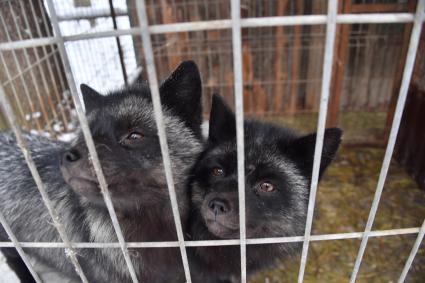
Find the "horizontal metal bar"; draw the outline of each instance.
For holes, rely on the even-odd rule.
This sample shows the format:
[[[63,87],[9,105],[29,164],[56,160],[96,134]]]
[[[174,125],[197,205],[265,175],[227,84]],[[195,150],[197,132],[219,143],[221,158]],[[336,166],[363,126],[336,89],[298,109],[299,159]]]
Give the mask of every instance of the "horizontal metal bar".
[[[58,42],[58,39],[54,37],[43,37],[39,38],[28,39],[17,41],[1,42],[0,45],[0,51],[5,51],[9,50],[26,48],[35,47],[54,44]]]
[[[301,15],[299,16],[263,17],[257,18],[247,18],[241,19],[241,27],[246,28],[276,26],[313,25],[326,24],[327,15]],[[149,26],[149,33],[154,34],[173,33],[194,31],[211,30],[230,29],[232,25],[230,19],[219,20],[176,23],[155,25]],[[389,13],[387,14],[341,14],[336,17],[337,24],[371,23],[409,23],[414,21],[414,14],[408,13]],[[65,42],[99,38],[129,35],[139,35],[141,30],[137,26],[133,28],[98,32],[93,32],[68,36],[64,36],[63,39]],[[57,37],[43,37],[39,38],[29,39],[20,41],[4,42],[0,43],[0,50],[5,50],[18,49],[59,43]]]
[[[211,30],[230,29],[232,26],[230,19],[226,19],[222,20],[202,21],[187,22],[155,25],[149,26],[149,30],[151,34],[175,33],[181,32],[198,31],[207,30]]]
[[[390,13],[386,14],[378,13],[370,13],[365,14],[341,14],[336,17],[336,22],[339,24],[350,24],[361,23],[366,24],[366,23],[370,24],[385,23],[408,23],[414,21],[414,14],[410,13],[394,13],[390,14]]]
[[[385,182],[392,158],[397,137],[400,125],[404,107],[413,70],[420,39],[423,23],[425,16],[424,12],[425,6],[425,0],[419,0],[416,8],[415,19],[411,33],[410,40],[399,93],[395,110],[388,142],[379,177],[374,197],[371,206],[363,237],[359,249],[350,279],[350,283],[354,283],[356,279],[368,241],[369,233],[371,231],[384,187]]]
[[[293,237],[254,238],[245,240],[248,245],[261,244],[274,244],[285,243],[304,242],[304,236],[295,236]],[[350,233],[337,233],[333,234],[311,235],[310,241],[324,241],[333,240],[356,239],[361,238],[365,232],[352,232]],[[384,230],[378,230],[370,232],[370,237],[382,237],[413,234],[417,234],[421,231],[421,227],[413,227],[411,228],[407,228]],[[219,246],[240,245],[240,239],[235,239],[233,240],[215,240],[193,241],[185,241],[185,246],[190,247],[215,246]],[[128,248],[160,248],[179,247],[179,241],[165,241],[163,242],[127,242]],[[73,242],[72,244],[74,248],[120,248],[120,244],[117,242],[103,243],[98,242],[94,243],[90,242]],[[66,247],[64,243],[60,242],[20,242],[20,245],[25,248],[62,248]],[[14,247],[13,242],[0,242],[0,247]]]
[[[62,15],[58,14],[57,17],[58,21],[65,21],[84,20],[88,20],[106,17],[111,17],[111,12],[109,8],[105,9],[97,9],[93,10],[89,9],[83,10],[76,10],[71,14],[64,14]],[[128,13],[126,9],[120,8],[114,8],[115,15],[118,16],[128,16]]]
[[[113,37],[129,35],[139,35],[142,29],[135,27],[132,28],[126,29],[111,30],[107,31],[93,32],[81,34],[72,35],[63,37],[65,42],[76,41],[80,40],[95,39],[109,37]]]

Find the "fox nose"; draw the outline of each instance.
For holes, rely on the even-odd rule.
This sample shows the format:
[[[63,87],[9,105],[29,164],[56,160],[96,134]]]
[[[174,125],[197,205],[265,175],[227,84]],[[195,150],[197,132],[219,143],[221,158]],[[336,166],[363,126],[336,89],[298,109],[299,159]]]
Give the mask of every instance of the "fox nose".
[[[209,202],[208,207],[213,211],[215,215],[223,214],[227,213],[230,209],[228,203],[224,200],[216,198]]]
[[[81,157],[80,153],[75,149],[72,149],[64,153],[63,158],[63,162],[64,164],[69,163],[77,162]]]

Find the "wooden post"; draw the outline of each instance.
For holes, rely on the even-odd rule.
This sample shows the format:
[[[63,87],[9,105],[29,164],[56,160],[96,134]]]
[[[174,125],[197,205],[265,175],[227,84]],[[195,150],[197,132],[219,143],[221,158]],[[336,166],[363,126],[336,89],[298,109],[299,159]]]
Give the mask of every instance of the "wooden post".
[[[403,74],[404,67],[406,59],[409,41],[412,28],[413,24],[404,24],[403,40],[403,44],[401,49],[399,62],[394,81],[391,99],[388,108],[386,122],[384,132],[384,140],[388,140],[388,138],[390,133],[395,111]],[[408,11],[411,12],[415,11],[416,4],[417,0],[409,0],[408,5]]]
[[[351,29],[351,25],[341,25],[337,27],[337,34],[336,51],[332,76],[331,89],[331,93],[329,103],[329,107],[327,121],[327,127],[333,127],[337,126],[343,85],[344,79],[344,75],[348,57],[349,43],[349,38]],[[345,13],[349,13],[351,6],[351,0],[339,0],[339,10]]]
[[[175,34],[166,33],[165,35],[167,48],[166,46],[167,53],[168,63],[169,70],[173,70],[181,61],[181,57],[179,53],[181,52],[181,48],[183,44],[187,44],[187,40],[177,42],[177,38],[181,38],[184,39],[184,36],[182,36]],[[177,11],[173,11],[173,7],[169,4],[167,0],[161,0],[162,22],[163,24],[167,24],[171,23],[176,22],[177,16]]]
[[[282,62],[285,58],[285,49],[286,45],[285,26],[277,26],[276,29],[276,51],[275,74],[276,74],[275,78],[276,84],[274,100],[274,112],[280,112],[282,109],[282,104],[284,96],[284,90],[283,83],[287,78],[287,74],[282,66]],[[277,9],[279,15],[285,15],[287,8],[288,4],[288,0],[282,0],[277,3],[278,6]]]
[[[297,112],[297,107],[299,84],[300,73],[301,55],[301,38],[302,26],[297,24],[294,28],[294,39],[292,56],[291,77],[291,87],[290,94],[289,107],[288,114],[293,115]],[[303,1],[296,1],[296,15],[300,15],[303,14]]]
[[[310,43],[311,48],[308,52],[308,69],[306,79],[310,81],[311,79],[319,80],[321,79],[321,75],[323,63],[323,56],[322,52],[319,52],[319,47],[324,45],[325,37],[314,36],[320,33],[324,35],[325,27],[324,25],[314,25],[312,26],[308,26],[309,33],[313,36]],[[304,108],[310,111],[318,111],[318,97],[320,94],[320,88],[318,83],[314,82],[309,82],[306,87],[305,100],[304,104]],[[319,14],[323,12],[322,1],[311,1],[311,14]]]

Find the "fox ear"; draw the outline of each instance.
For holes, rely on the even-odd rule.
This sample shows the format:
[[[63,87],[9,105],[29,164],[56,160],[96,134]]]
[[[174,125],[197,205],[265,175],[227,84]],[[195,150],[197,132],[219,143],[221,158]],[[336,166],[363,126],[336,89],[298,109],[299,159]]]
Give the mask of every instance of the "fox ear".
[[[161,103],[170,109],[184,121],[197,135],[201,136],[202,110],[202,103],[201,99],[202,91],[201,77],[197,65],[192,61],[183,61],[162,84],[160,88]]]
[[[317,133],[313,133],[299,138],[292,142],[288,147],[287,152],[292,159],[296,161],[296,162],[308,177],[311,178],[312,170],[313,166],[315,146]],[[332,161],[341,142],[342,130],[338,128],[330,128],[325,130],[319,175],[320,179],[325,170]]]
[[[209,123],[209,141],[213,143],[221,142],[230,140],[236,138],[236,125],[235,118],[234,114],[230,108],[225,102],[221,96],[217,94],[213,94],[212,105]]]
[[[85,84],[81,84],[80,87],[81,92],[83,97],[84,104],[86,111],[87,112],[91,111],[100,101],[102,97],[103,96],[92,88]]]

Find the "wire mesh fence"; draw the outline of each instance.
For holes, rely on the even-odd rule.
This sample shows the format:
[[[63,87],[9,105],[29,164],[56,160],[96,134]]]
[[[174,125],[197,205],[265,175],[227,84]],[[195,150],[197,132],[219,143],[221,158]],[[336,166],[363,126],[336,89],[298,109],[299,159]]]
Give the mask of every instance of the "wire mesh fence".
[[[291,5],[289,11],[276,9],[280,2],[270,1],[269,8],[243,1],[183,2],[173,1],[165,5],[159,5],[154,1],[138,1],[126,5],[125,1],[114,1],[117,20],[114,25],[109,4],[93,9],[76,9],[75,13],[65,14],[69,7],[52,0],[44,2],[1,1],[5,8],[0,10],[0,18],[3,28],[0,45],[3,66],[0,93],[5,118],[13,129],[44,202],[64,243],[18,242],[1,213],[0,220],[12,241],[0,243],[0,247],[15,247],[34,275],[36,281],[41,282],[26,257],[22,247],[45,248],[65,248],[83,283],[87,280],[75,254],[75,248],[120,248],[124,257],[133,282],[139,282],[127,248],[144,248],[179,247],[187,282],[191,282],[190,267],[186,253],[186,247],[204,246],[237,245],[241,247],[241,280],[246,283],[246,245],[297,242],[303,243],[298,282],[303,282],[310,242],[341,239],[360,238],[361,243],[351,276],[350,282],[355,282],[369,238],[416,233],[417,239],[398,281],[404,282],[424,235],[425,226],[390,230],[372,230],[394,148],[416,56],[425,15],[425,0],[419,0],[413,13],[402,11],[395,13],[339,13],[337,0],[333,0],[305,10]],[[332,85],[335,55],[339,49],[335,44],[340,26],[353,25],[348,43],[349,62],[354,66],[364,65],[358,60],[368,60],[370,49],[377,48],[381,39],[393,42],[391,34],[404,32],[395,24],[412,24],[397,102],[375,195],[364,232],[311,235],[322,148]],[[157,76],[161,76],[172,65],[194,52],[211,80],[206,82],[206,89],[219,89],[226,94],[226,88],[234,89],[234,106],[236,111],[240,240],[185,241],[180,219],[160,101]],[[84,81],[105,89],[126,84],[129,77],[147,77],[152,94],[155,117],[178,240],[171,242],[126,242],[110,197],[107,184],[76,86]],[[247,239],[245,233],[245,182],[243,117],[247,113],[297,111],[310,103],[310,110],[318,110],[317,136],[305,235],[293,237]],[[20,126],[47,132],[54,136],[75,128],[72,119],[78,120],[91,156],[95,172],[118,239],[118,243],[75,243],[68,240],[55,211],[46,193],[41,179],[22,136]],[[264,66],[257,68],[251,56],[270,64],[272,59],[267,59],[268,45],[273,45],[274,53],[285,52],[291,59],[287,66],[276,66],[277,74],[267,73]],[[389,58],[383,56],[377,59],[382,66],[369,72],[382,74],[377,81],[369,83],[369,87],[385,84],[399,65],[393,64],[388,68],[382,67]],[[362,107],[366,106],[370,109],[388,107],[390,97],[366,97],[364,102],[355,101]],[[361,34],[373,24],[391,24],[392,27],[372,28],[375,42],[370,45],[362,41]],[[365,70],[353,67],[357,74],[349,73],[343,82],[349,89],[354,77],[368,76]],[[288,70],[301,64],[307,55],[314,63],[309,69]],[[172,9],[184,16],[177,18],[163,16]],[[312,91],[320,85],[321,89],[313,98],[309,97],[308,88]],[[403,55],[395,44],[388,54]],[[86,57],[85,49],[90,49],[100,57]],[[86,65],[97,66],[88,73],[79,67]],[[193,14],[186,11],[196,6],[203,13]],[[343,103],[344,107],[355,107],[348,98]],[[286,110],[279,102],[292,101]],[[199,44],[210,37],[213,43],[205,45]],[[319,48],[310,48],[318,42],[317,38],[322,39]],[[275,93],[286,93],[290,96],[273,97]],[[270,84],[264,78],[273,74],[273,80]],[[306,39],[301,36],[301,31],[309,30]],[[285,30],[289,31],[290,36],[278,36]],[[252,61],[251,70],[245,63]],[[22,12],[20,18],[15,14],[18,10]],[[299,40],[295,46],[285,47]],[[354,4],[367,4],[362,0]],[[17,31],[10,31],[9,27],[15,27]],[[260,100],[255,96],[263,92]],[[253,4],[254,9],[245,9]],[[177,43],[181,45],[175,53]],[[74,25],[72,30],[66,25]],[[146,70],[136,66],[146,66]]]

